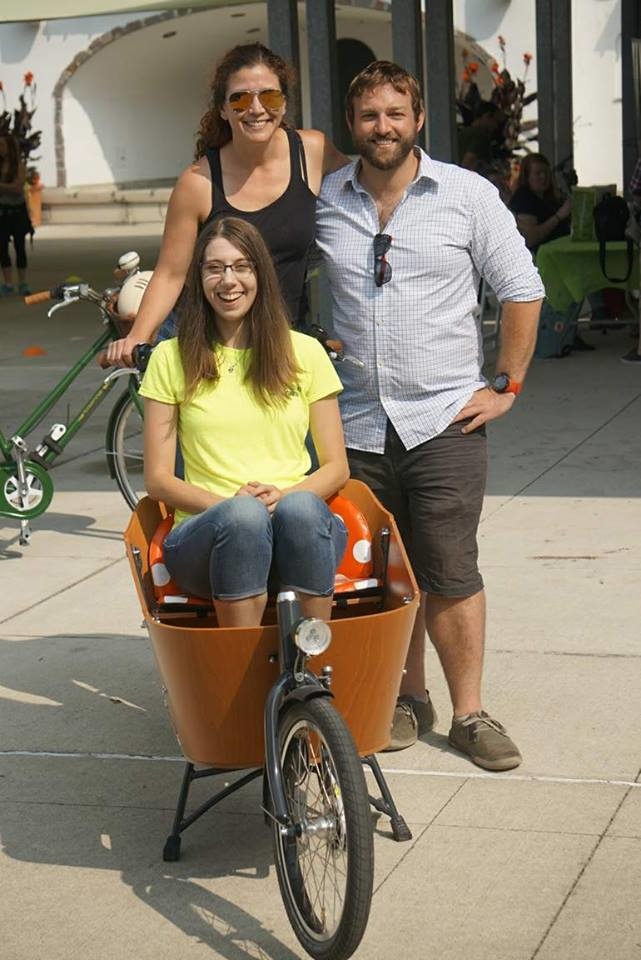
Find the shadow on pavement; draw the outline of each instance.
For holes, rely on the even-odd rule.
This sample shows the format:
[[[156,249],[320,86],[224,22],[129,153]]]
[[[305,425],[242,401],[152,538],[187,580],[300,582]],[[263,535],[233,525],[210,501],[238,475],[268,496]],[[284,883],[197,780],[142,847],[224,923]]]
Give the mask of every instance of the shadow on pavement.
[[[51,510],[31,522],[32,536],[36,537],[37,533],[47,531],[115,542],[122,542],[122,531],[95,526],[95,518],[90,516],[74,514],[57,513]],[[11,548],[17,546],[19,538],[19,521],[10,519],[2,522],[7,524],[15,525],[15,533],[11,532],[4,533],[0,538],[0,559],[22,558],[24,547],[14,550]]]
[[[0,774],[0,828],[3,852],[17,861],[120,872],[123,883],[142,901],[187,935],[205,943],[215,955],[238,960],[259,954],[271,960],[296,960],[297,956],[254,916],[207,887],[208,880],[226,878],[226,893],[241,881],[270,879],[276,896],[277,880],[273,872],[270,834],[259,812],[260,794],[250,797],[251,805],[232,797],[191,827],[184,836],[182,861],[164,864],[161,849],[171,825],[183,764],[100,757],[95,755],[175,756],[178,752],[162,702],[151,650],[143,637],[96,634],[45,637],[2,642],[3,675],[0,690],[0,723],[5,751]],[[252,902],[245,886],[238,900]],[[26,751],[34,755],[11,756],[8,751]],[[194,806],[204,798],[195,793]],[[211,792],[204,781],[201,789]]]
[[[294,953],[249,912],[206,886],[207,881],[225,878],[229,886],[236,879],[261,881],[268,877],[273,860],[269,833],[260,817],[224,817],[225,823],[206,833],[197,849],[191,842],[179,863],[164,863],[161,858],[161,845],[149,832],[138,811],[106,809],[93,810],[57,806],[48,808],[44,820],[29,815],[29,808],[24,807],[20,817],[2,817],[2,848],[9,857],[22,861],[120,872],[122,882],[145,904],[187,936],[207,945],[214,955],[236,960],[255,957],[257,947],[261,956],[273,960],[298,960],[299,955]],[[244,886],[243,902],[252,901]],[[276,888],[276,875],[272,872],[271,881]],[[145,820],[155,820],[147,810]]]

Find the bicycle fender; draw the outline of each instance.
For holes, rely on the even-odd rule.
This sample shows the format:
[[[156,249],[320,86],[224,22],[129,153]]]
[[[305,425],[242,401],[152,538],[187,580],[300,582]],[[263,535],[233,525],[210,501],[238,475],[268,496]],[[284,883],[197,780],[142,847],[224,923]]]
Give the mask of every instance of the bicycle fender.
[[[131,390],[130,382],[126,389],[117,399],[110,413],[107,425],[105,437],[105,448],[108,472],[113,481],[116,477],[113,454],[115,427],[122,407],[127,403],[131,397],[138,406],[141,402],[138,398],[137,389]],[[136,370],[127,370],[130,377],[135,375]]]
[[[318,697],[333,697],[332,693],[319,684],[305,683],[286,692],[287,687],[291,680],[291,674],[282,674],[270,690],[266,698],[264,714],[265,770],[272,800],[273,817],[285,828],[291,828],[289,812],[284,789],[282,771],[279,754],[279,724],[283,711],[291,701],[301,702]]]
[[[285,697],[281,709],[282,709],[291,701],[305,702],[318,697],[325,697],[334,698],[333,692],[322,686],[317,684],[302,684],[304,685],[294,687]]]

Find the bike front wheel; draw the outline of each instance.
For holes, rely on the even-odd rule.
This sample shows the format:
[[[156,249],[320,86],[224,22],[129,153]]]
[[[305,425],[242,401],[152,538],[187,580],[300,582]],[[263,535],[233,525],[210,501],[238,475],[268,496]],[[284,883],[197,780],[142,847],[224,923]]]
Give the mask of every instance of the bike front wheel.
[[[296,829],[293,837],[284,836],[279,823],[273,822],[273,836],[277,876],[286,911],[298,940],[307,952],[317,960],[342,960],[351,956],[361,941],[368,920],[373,886],[373,831],[363,767],[350,732],[332,704],[324,697],[301,703],[296,703],[284,710],[279,729],[279,747],[288,812]]]
[[[106,441],[106,452],[109,471],[126,501],[133,511],[144,492],[143,455],[143,420],[139,408],[130,391],[126,390],[117,401],[112,411],[107,430]]]

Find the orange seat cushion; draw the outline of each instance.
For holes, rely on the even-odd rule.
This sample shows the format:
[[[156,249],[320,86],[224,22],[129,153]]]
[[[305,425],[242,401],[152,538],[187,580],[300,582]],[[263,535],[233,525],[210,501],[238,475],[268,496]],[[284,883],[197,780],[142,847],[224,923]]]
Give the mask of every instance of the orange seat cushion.
[[[342,495],[336,494],[327,501],[330,510],[341,518],[347,527],[348,537],[344,556],[337,570],[334,593],[339,594],[380,586],[380,581],[373,576],[372,535],[365,517],[358,507]],[[211,606],[211,600],[183,595],[171,577],[164,563],[163,542],[173,527],[174,515],[169,512],[159,524],[150,543],[149,554],[149,563],[156,599],[163,604],[184,604],[201,607]]]

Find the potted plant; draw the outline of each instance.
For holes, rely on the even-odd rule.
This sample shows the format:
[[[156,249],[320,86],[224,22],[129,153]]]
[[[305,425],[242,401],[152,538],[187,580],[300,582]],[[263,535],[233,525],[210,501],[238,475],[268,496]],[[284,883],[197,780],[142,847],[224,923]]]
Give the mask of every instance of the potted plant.
[[[0,135],[14,136],[18,142],[21,156],[26,168],[25,193],[32,223],[37,227],[41,222],[42,185],[36,163],[40,158],[32,155],[40,147],[41,131],[32,129],[35,110],[36,86],[33,73],[29,71],[24,74],[24,86],[19,98],[19,107],[11,111],[7,110],[6,98],[3,84],[0,80],[0,91],[4,108],[0,116]]]

